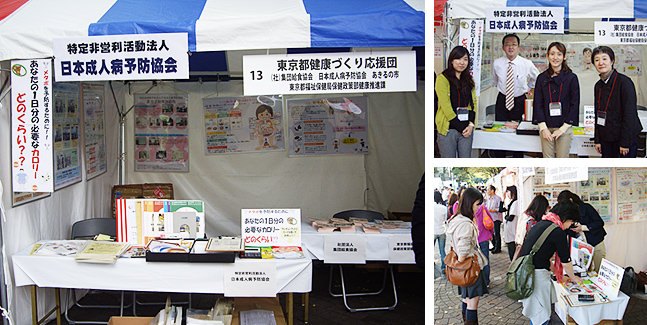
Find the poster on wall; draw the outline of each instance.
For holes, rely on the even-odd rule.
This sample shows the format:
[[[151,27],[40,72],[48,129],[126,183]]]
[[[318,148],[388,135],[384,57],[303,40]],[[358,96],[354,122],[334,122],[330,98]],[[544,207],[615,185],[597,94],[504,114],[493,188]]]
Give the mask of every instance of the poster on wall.
[[[642,51],[641,46],[629,45],[609,45],[613,50],[616,58],[614,65],[617,71],[629,76],[638,76],[642,74]],[[576,73],[580,73],[590,71],[597,75],[597,72],[591,60],[591,55],[593,50],[597,45],[592,42],[570,42],[566,43],[568,62],[569,67]]]
[[[647,189],[647,169],[639,168],[615,168],[617,185],[616,189],[617,195],[617,208],[616,212],[619,223],[647,220],[647,195],[645,192]]]
[[[612,173],[612,168],[589,168],[589,178],[586,180],[577,182],[577,190],[576,192],[584,202],[591,204],[598,212],[602,219],[607,223],[612,223],[612,203],[613,189],[611,173]]]
[[[63,188],[81,181],[82,179],[81,145],[80,136],[81,129],[80,94],[78,83],[54,83],[53,87],[54,107],[54,114],[53,118],[54,126],[54,150],[55,190]]]
[[[543,72],[548,68],[546,58],[547,48],[547,41],[543,40],[524,40],[519,47],[519,55],[531,61],[540,72]]]
[[[12,207],[15,207],[44,198],[51,196],[51,192],[12,192]]]
[[[84,124],[84,152],[86,175],[86,179],[89,180],[106,172],[107,170],[107,163],[105,141],[105,108],[104,85],[100,83],[82,83],[82,100],[84,113],[83,118]]]
[[[492,63],[494,55],[493,51],[494,43],[493,35],[489,34],[485,34],[483,38],[483,55],[481,65],[481,89],[482,91],[489,88],[493,86],[492,79]]]
[[[304,99],[287,100],[289,134],[288,138],[289,148],[289,156],[300,156],[338,154],[367,154],[369,142],[368,135],[368,99],[364,95],[355,97]]]
[[[546,184],[545,179],[545,168],[537,168],[533,177],[533,195],[542,195],[546,197],[552,207],[557,203],[557,198],[560,192],[564,190],[569,190],[575,192],[575,187],[574,183],[568,183]]]
[[[145,171],[158,172],[189,172],[188,108],[188,94],[134,94],[135,124],[135,171],[141,172]]]
[[[282,100],[275,96],[251,96],[249,97],[230,97],[208,98],[203,99],[206,139],[206,154],[212,154],[248,152],[286,150],[283,135],[283,107]]]

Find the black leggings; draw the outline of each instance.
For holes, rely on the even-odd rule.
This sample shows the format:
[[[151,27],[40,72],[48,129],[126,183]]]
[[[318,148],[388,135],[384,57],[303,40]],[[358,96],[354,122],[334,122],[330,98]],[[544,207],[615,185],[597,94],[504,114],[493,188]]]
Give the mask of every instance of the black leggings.
[[[513,240],[513,242],[510,242],[506,243],[509,255],[510,260],[512,261],[516,248],[516,244]]]

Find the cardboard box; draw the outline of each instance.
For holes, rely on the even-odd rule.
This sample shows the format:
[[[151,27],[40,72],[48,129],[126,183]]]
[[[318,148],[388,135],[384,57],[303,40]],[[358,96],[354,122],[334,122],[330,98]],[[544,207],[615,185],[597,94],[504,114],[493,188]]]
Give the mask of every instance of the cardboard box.
[[[239,311],[259,309],[268,310],[273,311],[277,325],[286,325],[287,323],[283,313],[282,308],[279,302],[278,298],[274,297],[275,298],[269,297],[270,298],[260,297],[250,298],[246,297],[242,298],[237,296],[234,300],[234,309],[232,321],[232,325],[240,325],[240,320]]]
[[[155,318],[153,317],[130,317],[116,316],[112,316],[109,320],[108,325],[147,325]]]

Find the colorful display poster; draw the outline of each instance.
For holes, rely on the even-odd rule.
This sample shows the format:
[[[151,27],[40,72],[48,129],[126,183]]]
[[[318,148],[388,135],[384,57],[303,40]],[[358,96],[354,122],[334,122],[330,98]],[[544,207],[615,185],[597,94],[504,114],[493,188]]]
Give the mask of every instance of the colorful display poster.
[[[586,272],[591,264],[593,258],[594,248],[593,246],[583,241],[574,238],[570,238],[570,253],[574,271],[579,273]]]
[[[246,246],[301,246],[301,213],[300,209],[241,209],[241,235]]]
[[[54,186],[52,152],[52,125],[51,100],[52,96],[51,61],[47,59],[41,60],[20,60],[11,62],[11,145],[12,191],[17,192],[54,192]]]
[[[647,220],[647,190],[647,169],[639,168],[615,168],[617,187],[616,213],[618,217],[618,222],[630,222]]]
[[[287,101],[288,114],[289,144],[289,156],[325,155],[330,154],[367,154],[369,150],[368,127],[368,99],[364,96],[351,97],[306,99],[295,99]]]
[[[607,45],[614,50],[616,60],[613,66],[620,72],[629,76],[637,76],[642,74],[642,51],[641,46],[627,45]],[[596,47],[596,43],[590,42],[571,42],[566,44],[567,50],[568,64],[575,74],[588,71],[598,74],[591,60],[592,50]]]
[[[135,171],[176,172],[189,172],[188,109],[188,94],[134,94],[135,104]]]
[[[459,44],[465,47],[469,51],[469,55],[472,61],[472,65],[469,65],[470,73],[475,80],[481,80],[481,69],[483,53],[484,20],[479,19],[465,19],[460,21],[459,38]],[[476,96],[480,96],[481,87],[480,83],[475,83],[475,92]]]
[[[79,83],[54,83],[53,87],[54,95],[54,146],[55,168],[55,190],[63,188],[81,181],[82,180],[81,159],[81,145],[80,136],[81,116],[79,103],[80,99]]]
[[[280,98],[273,96],[255,96],[251,97],[237,97],[207,98],[203,99],[205,119],[206,145],[206,154],[212,154],[285,150],[285,146],[283,134],[283,104]]]
[[[105,104],[104,85],[100,83],[82,83],[82,100],[84,113],[83,117],[84,123],[84,136],[86,179],[88,180],[107,172],[107,163],[105,141]]]
[[[588,180],[577,182],[577,193],[583,201],[592,205],[596,209],[603,220],[607,223],[612,222],[612,200],[613,190],[611,172],[612,174],[612,168],[589,168],[589,176]]]
[[[535,171],[535,176],[533,176],[533,195],[544,195],[548,200],[550,205],[553,206],[557,203],[557,198],[560,192],[564,190],[569,190],[575,192],[575,187],[574,183],[545,184],[545,172],[544,168],[537,168]]]

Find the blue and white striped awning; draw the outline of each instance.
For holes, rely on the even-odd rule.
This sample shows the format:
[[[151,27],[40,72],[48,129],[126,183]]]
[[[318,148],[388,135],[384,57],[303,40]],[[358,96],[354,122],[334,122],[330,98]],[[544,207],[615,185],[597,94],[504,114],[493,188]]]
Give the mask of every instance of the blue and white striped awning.
[[[564,18],[647,18],[647,0],[477,0],[473,1],[457,0],[448,0],[450,7],[448,16],[454,19],[463,18],[481,18],[485,17],[486,10],[490,8],[515,7],[564,7]]]
[[[128,34],[186,32],[189,36],[189,50],[195,52],[252,49],[328,47],[401,47],[424,46],[424,2],[419,0],[181,0],[4,0],[10,2],[25,2],[0,22],[0,61],[17,58],[35,58],[52,56],[52,39],[63,37]]]

